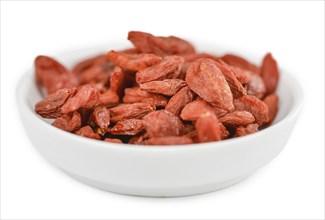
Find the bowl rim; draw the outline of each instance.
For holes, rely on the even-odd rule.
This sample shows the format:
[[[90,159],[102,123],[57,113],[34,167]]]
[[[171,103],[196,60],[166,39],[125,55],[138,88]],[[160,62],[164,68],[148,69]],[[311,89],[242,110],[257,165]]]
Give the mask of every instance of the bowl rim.
[[[172,151],[176,150],[180,151],[192,149],[200,149],[213,147],[214,148],[221,148],[244,141],[249,141],[263,135],[267,132],[270,132],[280,127],[295,118],[299,113],[303,104],[303,90],[301,84],[290,74],[282,69],[281,70],[280,80],[284,80],[292,92],[293,96],[293,103],[284,118],[268,127],[255,133],[240,137],[214,142],[177,145],[149,145],[129,144],[125,144],[106,142],[76,135],[57,128],[46,122],[34,112],[32,107],[29,104],[26,97],[30,89],[33,85],[34,75],[32,69],[28,71],[24,73],[20,79],[16,87],[16,98],[19,111],[21,117],[31,117],[38,125],[43,127],[51,132],[54,132],[60,135],[64,138],[68,138],[72,141],[80,141],[85,143],[83,145],[94,147],[98,147],[106,149],[111,148],[115,150],[130,150],[161,151]]]

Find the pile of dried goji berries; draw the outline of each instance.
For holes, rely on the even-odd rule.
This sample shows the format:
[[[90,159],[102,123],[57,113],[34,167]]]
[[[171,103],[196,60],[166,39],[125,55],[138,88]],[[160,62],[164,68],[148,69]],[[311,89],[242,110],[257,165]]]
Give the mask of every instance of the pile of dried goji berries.
[[[261,68],[238,56],[229,54],[222,56],[217,56],[205,53],[196,53],[194,48],[189,42],[173,36],[167,37],[157,37],[148,33],[131,31],[128,35],[128,39],[133,43],[134,47],[123,51],[110,50],[107,54],[101,55],[82,61],[69,70],[52,58],[44,56],[38,56],[35,61],[36,80],[49,94],[46,98],[36,104],[35,111],[44,118],[51,118],[55,119],[52,125],[58,128],[86,137],[110,142],[136,144],[157,145],[186,144],[217,141],[246,135],[257,131],[271,124],[276,115],[278,107],[278,96],[274,93],[278,84],[279,74],[276,62],[269,53],[264,57]]]

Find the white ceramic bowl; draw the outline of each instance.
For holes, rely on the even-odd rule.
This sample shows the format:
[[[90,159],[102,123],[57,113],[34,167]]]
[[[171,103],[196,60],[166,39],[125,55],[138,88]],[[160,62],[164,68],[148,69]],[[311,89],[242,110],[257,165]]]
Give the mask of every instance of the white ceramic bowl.
[[[272,160],[284,147],[293,128],[302,104],[302,89],[298,82],[290,75],[282,70],[279,86],[277,92],[280,98],[279,112],[273,125],[259,132],[243,137],[217,142],[179,146],[146,146],[109,143],[85,138],[63,131],[52,126],[34,112],[34,104],[41,99],[41,95],[35,84],[32,68],[20,81],[17,90],[18,106],[25,129],[32,143],[44,157],[79,181],[98,188],[117,193],[142,196],[167,197],[192,195],[217,190],[239,182]],[[72,64],[85,57],[114,47],[104,47],[87,50],[80,50],[55,57],[67,64]]]

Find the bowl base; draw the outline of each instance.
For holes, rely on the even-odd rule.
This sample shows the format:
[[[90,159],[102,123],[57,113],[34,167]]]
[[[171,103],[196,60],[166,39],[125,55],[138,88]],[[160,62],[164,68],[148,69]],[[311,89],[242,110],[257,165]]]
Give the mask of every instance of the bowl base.
[[[188,196],[206,193],[216,191],[230,186],[240,182],[248,177],[250,174],[242,176],[228,180],[220,182],[196,186],[175,188],[144,188],[118,185],[114,184],[106,183],[91,179],[87,178],[65,171],[69,176],[83,183],[96,188],[107,191],[115,193],[134,196],[149,197],[175,197]]]

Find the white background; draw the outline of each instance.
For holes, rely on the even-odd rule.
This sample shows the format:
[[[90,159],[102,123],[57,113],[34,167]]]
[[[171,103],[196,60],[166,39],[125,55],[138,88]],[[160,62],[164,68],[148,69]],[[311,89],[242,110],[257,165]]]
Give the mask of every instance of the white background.
[[[208,218],[307,219],[324,219],[324,5],[324,1],[312,2],[233,2],[118,2],[8,2],[1,2],[1,218],[6,219],[54,219],[137,218]],[[285,150],[269,164],[241,183],[217,192],[197,196],[178,198],[143,198],[120,195],[102,191],[84,185],[72,179],[41,157],[31,144],[22,127],[18,114],[15,96],[15,89],[18,80],[27,69],[31,68],[34,57],[39,54],[54,55],[58,52],[125,39],[129,30],[143,30],[159,35],[178,35],[194,41],[198,44],[202,42],[212,42],[225,48],[234,48],[240,51],[249,51],[262,57],[266,51],[271,51],[278,61],[280,66],[294,74],[303,85],[305,97],[304,108]]]

